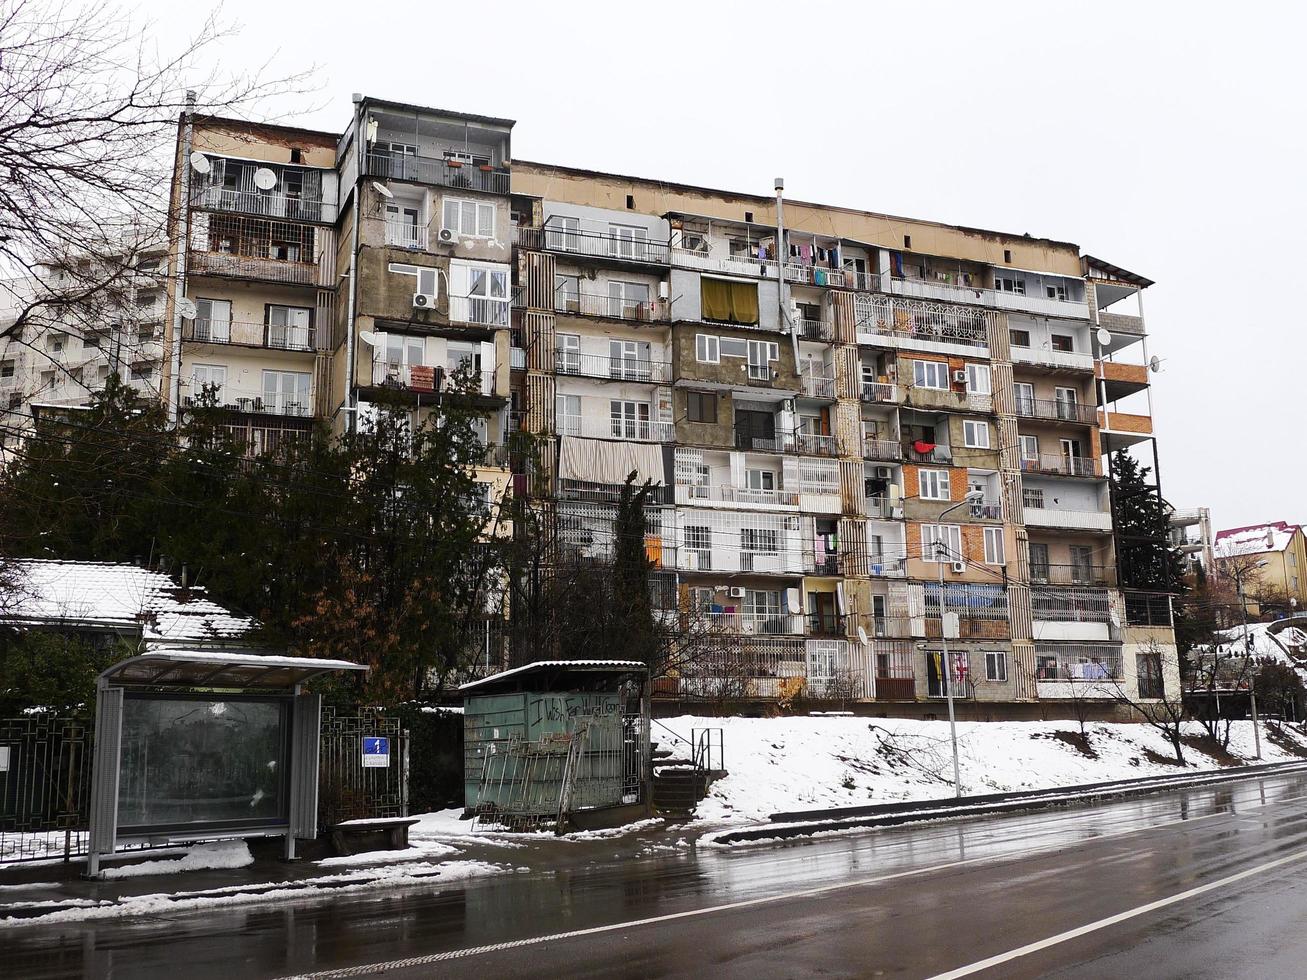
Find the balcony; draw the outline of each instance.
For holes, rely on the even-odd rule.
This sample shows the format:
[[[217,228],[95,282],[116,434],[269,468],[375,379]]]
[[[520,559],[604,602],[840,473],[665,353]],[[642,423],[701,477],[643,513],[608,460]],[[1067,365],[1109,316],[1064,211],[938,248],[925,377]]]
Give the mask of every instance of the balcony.
[[[676,484],[676,500],[677,504],[714,503],[763,507],[780,507],[791,508],[799,506],[800,495],[797,491],[753,489],[720,484]]]
[[[987,616],[974,616],[959,612],[958,619],[959,639],[1005,639],[1011,636],[1011,627],[1007,617],[995,618]],[[924,621],[926,639],[941,639],[943,635],[941,619],[937,616],[932,616],[928,613]]]
[[[901,447],[901,457],[909,462],[940,465],[952,465],[951,446],[942,445],[916,440],[903,443]]]
[[[558,435],[630,441],[667,443],[675,441],[675,428],[674,423],[639,419],[615,418],[597,418],[577,416],[559,416],[556,421]]]
[[[559,221],[553,216],[545,222],[540,234],[544,250],[577,257],[605,259],[615,262],[642,265],[668,265],[669,251],[667,242],[650,239],[644,235],[632,235],[623,230],[585,230],[578,225]]]
[[[752,612],[735,613],[715,612],[703,613],[712,629],[726,633],[745,635],[803,636],[805,631],[805,616],[790,614],[783,615]]]
[[[797,321],[796,328],[801,339],[819,342],[831,342],[834,338],[833,325],[823,319],[801,318]]]
[[[1172,610],[1172,596],[1165,593],[1143,592],[1130,590],[1124,592],[1124,600],[1127,625],[1134,627],[1146,627],[1169,628],[1173,627]]]
[[[864,495],[862,508],[864,516],[888,520],[896,519],[896,516],[901,516],[901,504],[896,505],[892,503],[889,497],[881,495]]]
[[[877,295],[856,297],[859,301],[855,303],[856,331],[859,343],[879,344],[907,349],[929,350],[936,344],[953,345],[970,348],[988,348],[988,326],[994,314],[970,308],[900,299]]]
[[[598,354],[586,354],[573,351],[555,350],[555,369],[556,375],[644,383],[668,383],[671,377],[670,364],[664,361],[643,360]]]
[[[835,436],[796,432],[792,433],[781,432],[769,437],[737,430],[735,434],[735,447],[746,451],[778,453],[783,452],[832,457],[839,455]]]
[[[597,483],[563,478],[558,479],[557,494],[560,499],[609,504],[615,504],[621,501],[624,489],[623,485]],[[670,487],[655,485],[650,487],[645,501],[656,504],[666,504],[671,503]]]
[[[1030,527],[1035,527],[1070,530],[1105,531],[1112,531],[1112,514],[1101,511],[1085,511],[1065,510],[1026,506],[1022,508],[1023,523]]]
[[[1073,456],[1061,454],[1040,454],[1038,459],[1020,459],[1022,472],[1059,476],[1095,479],[1103,476],[1101,462],[1099,458]]]
[[[376,358],[373,363],[372,384],[378,387],[389,387],[425,393],[439,391],[438,384],[448,393],[459,393],[453,387],[449,377],[461,367],[449,368],[425,365],[395,364]],[[494,370],[478,370],[472,373],[473,393],[488,396],[494,396]]]
[[[802,454],[832,457],[839,455],[835,436],[797,432],[792,435],[792,451]]]
[[[990,414],[992,410],[992,396],[988,394],[971,393],[961,389],[940,389],[914,385],[905,388],[906,402],[914,407],[930,410],[963,411],[980,414]]]
[[[846,556],[842,554],[823,554],[805,553],[804,558],[804,570],[806,574],[818,576],[842,576],[844,564],[843,560]]]
[[[1111,412],[1103,410],[1098,413],[1098,425],[1109,433],[1144,436],[1151,435],[1153,430],[1151,416],[1129,413]]]
[[[506,169],[487,165],[475,166],[464,161],[385,152],[368,152],[365,157],[365,172],[367,176],[382,179],[391,179],[499,194],[508,194],[510,189],[510,172]]]
[[[241,255],[224,252],[193,250],[188,255],[190,266],[188,271],[193,274],[225,277],[255,279],[267,282],[309,286],[319,285],[319,266],[314,263],[295,261],[252,255]]]
[[[266,392],[223,385],[215,391],[215,401],[209,406],[204,395],[193,394],[183,398],[183,405],[188,408],[212,407],[253,414],[307,418],[313,414],[313,398],[311,389],[304,389],[293,394],[281,392]]]
[[[903,459],[903,447],[897,440],[893,440],[864,437],[862,444],[863,457],[868,460],[899,461]]]
[[[775,260],[758,258],[745,252],[730,253],[724,245],[713,248],[705,241],[702,248],[673,247],[668,250],[671,264],[676,267],[704,271],[776,279],[777,267]]]
[[[454,322],[465,323],[494,328],[502,328],[510,326],[510,297],[449,296],[449,321]]]
[[[1019,364],[1030,364],[1048,368],[1063,370],[1092,371],[1094,367],[1093,355],[1071,351],[1060,351],[1049,348],[1034,348],[1012,347],[1010,353],[1012,362]]]
[[[599,294],[581,293],[577,295],[555,294],[554,308],[558,313],[619,319],[637,322],[665,321],[668,316],[662,304],[647,301],[635,302],[622,297]]]
[[[847,285],[844,271],[816,265],[791,262],[785,265],[785,277],[788,282],[809,285],[842,287]]]
[[[1116,570],[1114,566],[1083,564],[1047,564],[1041,565],[1030,564],[1030,584],[1065,586],[1102,587],[1115,586]]]
[[[317,196],[264,192],[254,187],[252,180],[253,170],[249,170],[250,180],[248,187],[241,189],[198,183],[192,188],[191,206],[201,209],[291,220],[331,223],[337,218],[337,207],[334,201],[326,202]]]
[[[332,287],[336,285],[331,269],[334,256],[332,229],[303,223],[240,215],[199,212],[192,215],[188,246],[188,273],[250,279],[297,285]]]
[[[900,394],[898,386],[892,383],[863,381],[860,387],[860,398],[863,402],[872,403],[897,403],[900,399]]]
[[[1080,623],[1106,625],[1112,622],[1112,605],[1109,592],[1104,588],[1061,588],[1031,590],[1031,606],[1033,619],[1045,623]]]
[[[1036,678],[1040,683],[1040,696],[1057,696],[1053,691],[1045,692],[1045,684],[1078,684],[1086,682],[1100,684],[1110,692],[1124,676],[1121,649],[1114,645],[1037,643],[1036,648]],[[1074,691],[1066,691],[1065,696],[1075,697]]]
[[[385,223],[385,242],[387,246],[413,250],[424,251],[428,249],[428,226],[424,224],[416,224],[396,218],[386,218]]]
[[[804,371],[800,376],[804,397],[821,400],[835,400],[835,376],[825,376]]]
[[[817,637],[843,637],[845,633],[845,617],[837,613],[817,613],[811,612],[806,615],[807,625],[807,635]]]
[[[293,351],[314,351],[314,328],[307,326],[273,326],[261,323],[218,320],[197,319],[184,322],[183,340],[197,343],[241,346]]]
[[[1021,417],[1057,421],[1063,421],[1091,425],[1097,423],[1097,410],[1094,406],[1060,400],[1035,399],[1017,397],[1016,402],[1016,414]]]

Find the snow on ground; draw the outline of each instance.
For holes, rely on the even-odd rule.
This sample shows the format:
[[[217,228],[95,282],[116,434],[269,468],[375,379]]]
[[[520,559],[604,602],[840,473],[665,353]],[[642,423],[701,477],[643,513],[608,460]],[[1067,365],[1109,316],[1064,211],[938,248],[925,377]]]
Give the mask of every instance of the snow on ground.
[[[396,862],[397,860],[410,861],[425,858],[445,857],[459,853],[459,849],[451,845],[428,840],[416,841],[410,839],[410,846],[403,850],[386,849],[320,859],[315,863],[322,867],[336,867]]]
[[[834,717],[724,718],[686,716],[661,720],[667,729],[688,736],[692,728],[723,728],[725,777],[715,782],[695,814],[699,821],[716,825],[764,820],[774,812],[933,799],[952,796],[952,763],[947,721]],[[959,752],[964,793],[968,795],[1047,788],[1221,768],[1217,760],[1193,747],[1185,746],[1186,769],[1174,765],[1172,748],[1161,733],[1144,724],[1088,723],[1088,744],[1098,758],[1087,757],[1074,743],[1080,730],[1075,721],[1050,722],[958,722]],[[1229,750],[1238,758],[1253,761],[1253,741],[1250,722],[1234,722]],[[1262,742],[1263,763],[1294,761],[1301,758],[1272,744],[1263,725]],[[1186,726],[1186,735],[1199,736],[1204,731],[1195,723]],[[1307,750],[1307,735],[1295,738]]]
[[[197,844],[192,847],[180,859],[166,860],[151,860],[125,866],[105,868],[102,876],[107,879],[116,879],[149,875],[173,874],[188,871],[211,869],[230,869],[250,866],[254,860],[245,840],[227,840]]]

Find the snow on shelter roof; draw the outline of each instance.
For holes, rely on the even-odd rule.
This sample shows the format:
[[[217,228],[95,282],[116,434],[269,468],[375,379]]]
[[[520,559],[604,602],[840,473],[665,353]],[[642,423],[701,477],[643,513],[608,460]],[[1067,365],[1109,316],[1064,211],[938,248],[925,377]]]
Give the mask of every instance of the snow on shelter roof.
[[[253,619],[234,613],[208,598],[204,588],[182,587],[165,574],[125,563],[36,560],[15,560],[14,588],[1,604],[0,621],[30,625],[67,625],[111,630],[140,631],[144,639],[168,643],[241,638],[251,633],[257,625]]]
[[[186,650],[167,649],[154,651],[119,662],[106,669],[100,676],[111,683],[126,686],[153,686],[277,690],[288,689],[313,677],[335,671],[367,671],[367,666],[339,660],[261,654],[230,649]]]
[[[571,674],[608,675],[620,675],[635,672],[647,673],[648,668],[643,662],[630,660],[571,660],[567,661],[540,661],[518,667],[461,685],[459,690],[466,692],[476,688],[475,693],[489,693],[491,689],[519,688],[537,679],[541,684]]]
[[[1278,521],[1262,524],[1224,530],[1218,532],[1214,541],[1216,557],[1220,558],[1283,551],[1288,547],[1295,532],[1299,531],[1299,526]]]

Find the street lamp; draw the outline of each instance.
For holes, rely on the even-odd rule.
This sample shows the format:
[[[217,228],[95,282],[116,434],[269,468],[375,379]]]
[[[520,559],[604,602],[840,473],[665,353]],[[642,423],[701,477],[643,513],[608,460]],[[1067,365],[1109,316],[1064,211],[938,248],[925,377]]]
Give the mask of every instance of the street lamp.
[[[1231,572],[1235,578],[1241,614],[1244,651],[1245,658],[1249,655],[1250,650],[1249,643],[1246,602],[1243,589],[1243,577],[1248,571],[1263,568],[1270,563],[1266,560],[1262,560],[1248,568],[1240,569],[1236,567],[1231,567]],[[1255,693],[1255,673],[1249,681],[1250,707],[1255,745],[1255,758],[1261,759],[1260,739],[1258,729],[1258,720]]]
[[[948,550],[943,540],[941,531],[943,519],[953,511],[962,507],[980,504],[984,498],[983,491],[973,490],[967,493],[963,500],[943,510],[936,523],[935,554],[938,567],[939,592],[938,597],[941,625],[942,661],[940,675],[943,682],[948,707],[954,776],[955,796],[961,799],[962,793],[957,736],[949,654],[947,643],[944,594],[944,563]]]

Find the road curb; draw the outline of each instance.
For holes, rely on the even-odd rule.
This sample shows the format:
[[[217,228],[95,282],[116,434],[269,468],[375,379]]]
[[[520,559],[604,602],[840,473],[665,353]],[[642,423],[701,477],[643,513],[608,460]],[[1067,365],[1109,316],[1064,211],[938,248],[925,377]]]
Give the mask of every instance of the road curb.
[[[773,813],[772,822],[711,835],[703,839],[709,843],[721,845],[777,840],[782,841],[840,830],[871,828],[1049,809],[1099,803],[1106,800],[1151,795],[1185,787],[1197,787],[1298,771],[1307,772],[1307,760],[1187,774],[1183,774],[1010,793],[965,797],[961,800],[923,801],[829,810]]]

